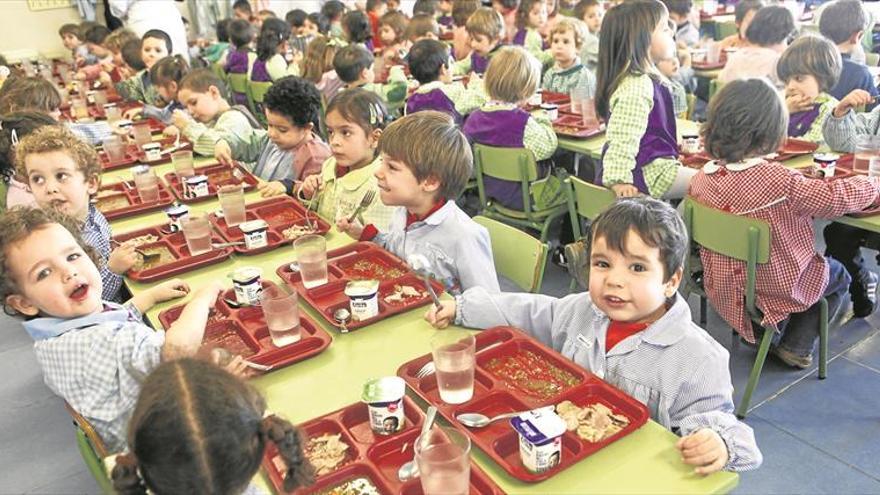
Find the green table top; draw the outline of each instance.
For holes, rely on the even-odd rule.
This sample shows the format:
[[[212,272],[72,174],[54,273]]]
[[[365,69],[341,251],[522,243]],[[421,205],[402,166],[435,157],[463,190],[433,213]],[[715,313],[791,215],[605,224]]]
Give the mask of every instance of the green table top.
[[[594,159],[601,158],[602,149],[606,140],[606,135],[603,133],[587,139],[577,139],[559,136],[558,139],[558,147],[567,150],[586,155]],[[700,123],[683,119],[676,119],[677,125],[678,139],[680,140],[683,133],[693,134],[699,132]]]

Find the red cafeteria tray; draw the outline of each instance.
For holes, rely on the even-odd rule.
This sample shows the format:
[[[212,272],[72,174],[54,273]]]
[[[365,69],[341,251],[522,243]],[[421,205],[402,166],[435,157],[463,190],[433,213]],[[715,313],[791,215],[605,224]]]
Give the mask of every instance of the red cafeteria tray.
[[[105,151],[101,150],[97,152],[103,171],[109,171],[129,167],[139,163],[139,155],[136,146],[130,146],[126,148],[125,157],[121,160],[111,162]]]
[[[698,70],[713,70],[720,69],[724,68],[726,64],[726,60],[720,60],[717,62],[693,62],[692,65],[693,69]]]
[[[169,190],[162,182],[158,180],[159,190],[159,198],[155,201],[144,203],[141,199],[135,186],[130,180],[119,183],[103,186],[99,189],[96,206],[108,220],[112,220],[156,210],[172,204],[174,198]]]
[[[250,361],[265,365],[271,365],[275,370],[312,357],[324,351],[330,344],[332,340],[329,334],[304,313],[300,312],[300,325],[302,336],[298,342],[279,348],[273,344],[261,308],[255,306],[235,308],[226,303],[224,299],[235,300],[234,291],[230,289],[223,293],[212,308],[203,342],[209,345],[222,343],[223,347],[231,352],[241,355]],[[159,320],[164,328],[168,329],[179,317],[185,306],[184,304],[167,309],[159,314]]]
[[[349,308],[349,299],[344,293],[345,286],[350,280],[365,279],[375,279],[380,281],[378,297],[379,314],[367,320],[347,322],[346,329],[355,330],[389,317],[430,303],[431,299],[424,286],[424,282],[410,270],[407,264],[396,256],[373,243],[367,242],[359,242],[328,252],[328,282],[323,285],[308,289],[303,286],[299,272],[293,272],[287,262],[275,270],[281,279],[299,293],[300,297],[309,303],[327,322],[336,327],[333,313],[341,307]],[[411,297],[399,302],[386,302],[385,298],[395,291],[395,286],[410,286],[422,292],[422,297]],[[432,285],[438,296],[443,290],[442,285],[432,280]]]
[[[316,214],[308,211],[308,220],[306,219],[307,209],[297,201],[287,196],[284,196],[246,205],[246,221],[262,219],[269,223],[268,238],[268,244],[263,247],[250,250],[244,245],[234,246],[236,253],[247,255],[262,253],[292,242],[296,237],[286,237],[283,232],[294,226],[306,226],[309,222],[316,227],[314,234],[323,235],[329,231],[330,225]],[[216,229],[224,239],[230,242],[236,242],[243,241],[243,234],[238,226],[229,227],[224,219],[211,214],[210,218]]]
[[[355,403],[341,409],[299,425],[306,438],[312,438],[327,434],[338,435],[348,447],[345,458],[336,470],[317,477],[314,485],[292,492],[298,495],[321,493],[357,478],[367,478],[384,495],[402,494],[409,495],[419,495],[423,494],[419,478],[403,483],[398,480],[397,473],[400,466],[414,457],[413,445],[424,419],[424,414],[411,398],[404,397],[406,424],[403,430],[390,436],[375,435],[370,427],[367,404]],[[286,493],[283,487],[283,463],[273,444],[268,444],[262,464],[276,493]],[[503,491],[472,461],[470,471],[471,482],[470,495],[501,495]]]
[[[567,114],[562,113],[557,119],[553,121],[553,127],[555,132],[559,135],[575,138],[588,138],[600,134],[604,132],[604,127],[588,127],[583,124],[583,119],[581,115]]]
[[[178,200],[188,204],[206,201],[216,197],[219,186],[243,183],[245,191],[253,190],[259,181],[248,171],[240,165],[232,167],[218,163],[212,165],[204,166],[195,168],[195,175],[206,175],[208,179],[209,194],[205,196],[194,198],[185,197],[183,189],[183,185],[175,172],[167,173],[164,178]],[[236,178],[233,174],[233,167],[237,172],[240,178]]]
[[[542,103],[547,103],[560,105],[570,103],[570,98],[569,94],[544,91],[542,93]]]
[[[176,136],[166,136],[152,142],[159,143],[161,146],[161,155],[159,159],[155,160],[147,160],[144,152],[138,149],[136,145],[133,145],[139,161],[142,163],[152,165],[167,163],[171,161],[171,155],[173,152],[191,149],[192,143],[181,136],[180,142],[178,147],[174,147],[174,145],[177,140]]]
[[[477,349],[474,394],[473,398],[464,404],[454,405],[445,404],[440,398],[435,373],[421,379],[416,378],[416,373],[432,359],[430,353],[402,365],[397,372],[418,395],[428,402],[438,407],[440,414],[467,434],[475,445],[479,447],[511,476],[526,482],[537,482],[547,479],[641,427],[650,415],[644,405],[528,336],[511,327],[496,327],[476,335]],[[565,433],[562,442],[562,459],[557,467],[539,474],[526,470],[520,459],[518,434],[508,422],[498,422],[480,429],[468,429],[455,420],[456,415],[466,412],[482,413],[490,417],[500,414],[527,410],[559,403],[567,399],[581,408],[598,402],[604,404],[617,414],[621,414],[630,420],[630,424],[615,434],[596,443],[583,440],[570,430]],[[541,398],[514,386],[494,376],[487,366],[491,360],[519,355],[527,350],[535,356],[534,364],[540,368],[551,365],[574,376],[578,384],[562,387],[552,396]]]
[[[780,147],[775,154],[776,156],[769,159],[781,162],[795,157],[815,152],[818,148],[818,144],[798,139],[788,138]],[[702,147],[699,152],[692,154],[688,154],[681,152],[682,161],[688,160],[694,163],[702,159],[703,163],[713,160]]]
[[[217,249],[195,256],[190,255],[184,236],[182,232],[168,233],[169,224],[163,224],[119,235],[112,238],[118,242],[122,242],[142,236],[151,235],[154,239],[139,245],[138,249],[149,252],[151,248],[164,249],[175,260],[144,270],[130,270],[125,274],[128,278],[140,282],[149,282],[173,276],[221,261],[229,257],[233,250],[229,247]],[[215,232],[212,236],[212,242],[224,242]]]

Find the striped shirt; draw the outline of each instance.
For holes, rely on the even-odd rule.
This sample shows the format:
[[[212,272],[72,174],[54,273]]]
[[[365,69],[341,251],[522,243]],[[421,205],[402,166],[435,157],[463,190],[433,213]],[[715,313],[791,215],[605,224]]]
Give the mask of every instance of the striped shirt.
[[[870,112],[857,113],[850,109],[843,117],[837,118],[832,114],[828,116],[823,125],[823,136],[828,146],[834,151],[850,153],[855,151],[856,137],[860,135],[880,135],[880,104],[875,109]]]
[[[111,250],[110,241],[112,234],[109,224],[104,216],[94,205],[90,205],[88,215],[82,227],[81,234],[85,243],[95,249],[98,253],[101,261],[98,265],[103,287],[102,292],[102,300],[119,302],[119,292],[123,284],[122,276],[111,272],[107,265]]]
[[[683,437],[703,428],[711,429],[720,435],[728,448],[729,459],[724,469],[735,471],[755,470],[762,462],[762,455],[757,446],[752,429],[734,417],[733,390],[728,365],[729,353],[702,329],[693,323],[687,302],[679,295],[665,314],[643,331],[627,337],[606,352],[606,335],[610,320],[595,306],[587,293],[572,294],[560,299],[540,294],[509,293],[491,294],[478,286],[456,297],[456,323],[472,328],[487,328],[503,325],[517,327],[646,405],[653,420]]]

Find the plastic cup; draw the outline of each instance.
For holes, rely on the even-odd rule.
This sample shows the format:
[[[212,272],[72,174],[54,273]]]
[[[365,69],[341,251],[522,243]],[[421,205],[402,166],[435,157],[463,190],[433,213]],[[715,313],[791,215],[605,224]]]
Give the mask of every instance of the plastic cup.
[[[126,146],[119,136],[112,136],[102,140],[102,146],[110,162],[121,162],[125,157]]]
[[[715,64],[719,62],[721,58],[721,54],[722,50],[720,44],[711,40],[706,47],[707,51],[706,59],[709,64]]]
[[[419,436],[414,443],[415,459],[419,469],[419,477],[424,495],[467,495],[470,491],[470,464],[469,455],[471,448],[471,443],[467,435],[451,427],[435,426],[424,434]]]
[[[296,239],[293,244],[296,257],[298,263],[303,285],[307,289],[326,284],[328,280],[327,265],[326,242],[324,238],[318,235],[310,235],[302,236]]]
[[[273,284],[264,287],[261,296],[261,305],[273,344],[278,348],[298,342],[301,338],[300,322],[298,304],[298,294],[294,291],[289,294],[279,287]]]
[[[192,257],[201,254],[211,251],[211,224],[206,215],[202,214],[190,213],[189,215],[181,219],[180,222],[188,248]]]
[[[171,155],[172,164],[178,177],[187,177],[195,175],[193,160],[193,152],[190,150],[175,151]]]
[[[470,332],[463,330],[445,330],[436,333],[431,342],[433,360],[435,365],[440,398],[447,404],[462,404],[473,398],[475,361],[475,338]]]
[[[80,98],[75,98],[71,100],[71,114],[75,120],[85,119],[89,117],[88,107],[86,101]]]
[[[108,123],[113,123],[117,121],[122,119],[122,112],[120,108],[114,106],[110,108],[105,108],[105,115],[107,119]]]
[[[152,135],[149,124],[144,124],[132,125],[132,135],[135,141],[138,146],[138,148],[142,148],[143,145],[152,142]]]
[[[853,171],[857,172],[868,173],[870,170],[870,165],[871,161],[880,158],[880,136],[870,135],[858,135],[855,139],[855,143]]]
[[[221,186],[218,190],[218,196],[225,220],[228,226],[235,226],[246,222],[246,215],[243,188],[239,183],[234,185],[227,185]]]
[[[583,125],[592,128],[599,127],[599,122],[596,113],[595,106],[593,98],[586,98],[581,101],[581,112]]]
[[[137,190],[142,202],[146,203],[158,201],[159,197],[159,191],[158,178],[153,170],[148,167],[143,167],[139,166],[133,168],[133,177]]]

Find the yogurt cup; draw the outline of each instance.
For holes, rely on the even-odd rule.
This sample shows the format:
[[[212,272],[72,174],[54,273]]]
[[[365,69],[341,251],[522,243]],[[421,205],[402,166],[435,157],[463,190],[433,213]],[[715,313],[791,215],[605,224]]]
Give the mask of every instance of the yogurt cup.
[[[379,282],[376,280],[359,280],[347,282],[344,293],[349,297],[352,319],[356,321],[363,321],[378,315],[378,292]]]
[[[532,94],[528,101],[528,104],[534,106],[540,106],[542,103],[542,89],[538,88],[534,94]]]
[[[261,219],[257,219],[239,224],[239,227],[243,234],[246,247],[249,250],[265,247],[268,245],[268,223]]]
[[[172,230],[177,231],[181,230],[180,220],[188,215],[189,209],[187,205],[183,204],[177,204],[169,207],[164,210],[169,219]]]
[[[185,188],[184,186],[185,195],[189,198],[195,198],[207,196],[209,195],[208,179],[206,175],[196,175],[185,178]]]
[[[121,129],[129,133],[133,125],[132,121],[128,119],[121,119],[116,121],[115,125]]]
[[[565,421],[553,411],[545,408],[529,411],[512,418],[510,422],[519,435],[519,447],[521,460],[525,468],[532,473],[542,473],[559,465],[561,461],[562,449],[561,451],[562,437],[566,430]]]
[[[708,55],[708,50],[705,48],[692,48],[691,53],[692,61],[695,63],[705,63],[707,59]]]
[[[836,164],[839,158],[839,155],[834,153],[813,153],[813,161],[814,169],[824,177],[829,178],[835,175]]]
[[[95,96],[97,92],[96,90],[91,90],[86,92],[86,98],[88,103],[91,104],[95,104]]]
[[[681,151],[687,154],[697,154],[700,150],[700,140],[699,135],[693,134],[686,134],[682,136],[682,140]]]
[[[260,303],[262,292],[261,276],[262,270],[256,267],[243,267],[235,270],[231,276],[233,283],[234,292],[238,303],[244,305],[257,305]]]
[[[161,159],[161,144],[153,142],[142,145],[142,147],[145,157],[145,161],[156,161]]]
[[[550,103],[544,103],[540,105],[542,109],[546,111],[550,120],[556,120],[558,117],[558,105]]]
[[[405,419],[403,399],[406,386],[405,382],[401,377],[392,376],[368,380],[364,385],[361,400],[367,404],[371,429],[377,435],[390,435],[402,430],[405,426]]]

